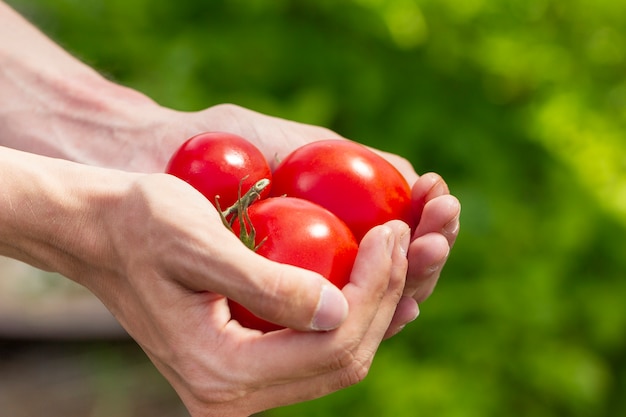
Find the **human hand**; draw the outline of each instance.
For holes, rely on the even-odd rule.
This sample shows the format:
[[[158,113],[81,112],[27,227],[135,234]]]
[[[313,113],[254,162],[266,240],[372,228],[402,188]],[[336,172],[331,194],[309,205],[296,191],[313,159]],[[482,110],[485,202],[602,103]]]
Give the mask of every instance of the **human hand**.
[[[210,203],[184,183],[170,176],[157,174],[138,177],[99,222],[107,226],[100,236],[107,240],[108,251],[101,252],[100,262],[109,279],[82,279],[106,304],[176,390],[192,416],[246,416],[262,410],[319,397],[358,382],[365,377],[375,353],[391,322],[404,287],[407,268],[408,227],[398,220],[373,229],[362,240],[350,281],[340,293],[333,287],[326,286],[327,302],[320,301],[325,279],[309,271],[269,261],[246,248],[224,227]],[[233,298],[264,318],[302,330],[340,326],[331,332],[306,332],[289,329],[264,334],[242,327],[231,319],[225,296]]]
[[[375,353],[391,321],[405,283],[409,227],[397,220],[371,230],[362,241],[349,282],[341,291],[313,271],[273,262],[251,251],[224,227],[215,208],[189,185],[167,174],[136,174],[87,166],[0,147],[0,175],[4,195],[0,200],[1,253],[62,274],[85,286],[98,296],[143,349],[176,390],[193,416],[244,416],[266,409],[315,398],[360,381],[366,375]],[[269,334],[246,328],[231,318],[226,297],[236,300],[263,318],[291,327]]]
[[[460,202],[451,194],[446,183],[437,173],[427,173],[419,177],[410,162],[400,156],[385,152],[377,151],[399,169],[412,187],[412,198],[415,217],[419,222],[412,236],[408,252],[409,266],[405,291],[387,335],[388,337],[396,333],[419,314],[418,304],[426,300],[434,290],[459,231]],[[326,128],[304,124],[269,116],[234,105],[218,105],[200,112],[184,113],[161,108],[159,119],[164,121],[168,127],[161,130],[168,133],[158,138],[159,149],[145,154],[155,156],[151,161],[155,170],[162,169],[168,158],[184,139],[202,131],[211,130],[232,132],[245,137],[262,150],[274,168],[278,161],[298,147],[316,140],[334,138],[343,139],[340,135]]]

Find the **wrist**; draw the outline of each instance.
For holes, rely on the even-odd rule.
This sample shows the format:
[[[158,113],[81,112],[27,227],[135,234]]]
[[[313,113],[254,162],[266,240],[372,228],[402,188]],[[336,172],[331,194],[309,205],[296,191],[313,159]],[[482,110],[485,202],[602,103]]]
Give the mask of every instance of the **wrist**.
[[[0,147],[0,186],[3,192],[0,196],[0,254],[20,260],[42,269],[61,273],[67,277],[85,284],[82,280],[87,278],[86,271],[106,270],[111,264],[104,213],[111,210],[128,189],[129,179],[133,174],[86,166],[59,159],[54,159]]]
[[[157,118],[147,116],[159,110],[159,106],[142,94],[111,82],[89,68],[78,63],[71,70],[71,74],[61,74],[57,71],[32,68],[28,62],[4,59],[0,72],[0,92],[0,126],[0,145],[40,154],[92,165],[142,170],[141,154],[135,150],[144,132],[157,130],[152,125]]]
[[[161,107],[142,94],[111,82],[55,44],[5,4],[0,1],[0,145],[35,153],[61,158],[92,165],[124,168],[131,170],[156,170],[145,153],[136,150],[152,146],[159,138],[145,138],[146,132],[154,132],[161,119]]]

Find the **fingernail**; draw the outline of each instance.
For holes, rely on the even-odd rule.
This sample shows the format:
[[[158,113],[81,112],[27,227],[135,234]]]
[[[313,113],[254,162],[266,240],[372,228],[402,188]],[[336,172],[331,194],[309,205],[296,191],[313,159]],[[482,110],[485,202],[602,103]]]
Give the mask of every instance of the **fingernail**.
[[[419,303],[417,306],[416,313],[412,320],[410,322],[414,321],[415,320],[419,317],[421,311],[419,305]]]
[[[411,235],[411,231],[412,230],[408,229],[401,235],[400,240],[400,250],[403,256],[406,257],[407,255],[410,242]]]
[[[446,186],[443,180],[439,178],[435,184],[431,187],[431,189],[428,194],[433,198],[444,194],[447,192]]]
[[[451,235],[457,232],[460,226],[459,217],[457,216],[451,221],[446,224],[443,228],[443,232],[449,235]]]
[[[412,322],[418,318],[420,314],[420,309],[419,305],[415,300],[411,300],[414,304],[414,310],[412,316],[402,325],[406,325]],[[405,296],[403,297],[411,298],[413,297]]]
[[[385,249],[388,256],[392,256],[395,245],[395,238],[392,230],[389,228],[385,226],[386,240],[386,245]]]
[[[460,216],[461,208],[458,200],[455,199],[451,201],[451,210],[456,210],[457,213],[455,217],[443,227],[443,233],[451,235],[457,233],[459,229],[460,225]]]
[[[407,321],[407,322],[400,325],[394,330],[390,336],[391,337],[396,335],[406,328],[406,326],[412,322],[417,319],[420,313],[419,307],[420,306],[416,305],[416,311],[413,317]]]
[[[323,285],[321,291],[319,302],[311,324],[311,329],[318,331],[327,331],[337,328],[346,319],[348,312],[348,304],[342,292],[336,287],[332,285]]]

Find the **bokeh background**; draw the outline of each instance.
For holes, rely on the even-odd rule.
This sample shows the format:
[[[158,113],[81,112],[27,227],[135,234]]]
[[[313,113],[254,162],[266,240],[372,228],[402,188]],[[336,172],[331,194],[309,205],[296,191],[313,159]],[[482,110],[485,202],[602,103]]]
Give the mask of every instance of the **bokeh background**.
[[[359,385],[315,401],[268,411],[263,416],[394,416],[449,417],[530,416],[612,417],[626,414],[626,135],[626,2],[619,0],[223,0],[8,0],[14,6],[67,49],[114,80],[144,92],[163,105],[182,110],[197,110],[226,101],[281,117],[327,126],[354,140],[406,156],[419,172],[436,171],[443,175],[463,205],[461,233],[434,296],[422,305],[422,316],[398,336],[382,345],[367,379]],[[16,358],[35,367],[36,395],[25,394],[20,416],[39,407],[49,416],[186,416],[175,395],[132,343],[3,341],[1,352],[4,375],[30,375],[15,368]],[[74,414],[54,410],[94,398]],[[65,388],[76,395],[44,397],[44,393]],[[41,358],[52,358],[53,368]]]

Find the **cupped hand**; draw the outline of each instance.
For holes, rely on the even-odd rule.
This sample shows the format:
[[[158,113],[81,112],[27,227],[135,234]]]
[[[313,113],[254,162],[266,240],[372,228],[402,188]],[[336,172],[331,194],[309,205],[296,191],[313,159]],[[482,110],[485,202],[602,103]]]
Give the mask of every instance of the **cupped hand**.
[[[174,387],[193,416],[246,416],[262,410],[318,397],[358,382],[366,375],[379,344],[387,332],[404,289],[407,271],[408,227],[398,220],[372,229],[362,241],[349,284],[340,291],[315,273],[264,259],[248,249],[223,225],[209,202],[183,182],[165,173],[133,176],[132,185],[119,201],[109,206],[102,223],[105,227],[102,238],[108,242],[102,263],[110,279],[88,281],[93,292],[101,298]],[[241,326],[231,318],[225,297],[232,297],[260,316],[294,328],[264,334]]]
[[[412,194],[414,214],[419,221],[411,237],[408,252],[409,266],[405,291],[387,336],[395,334],[407,323],[416,318],[419,313],[418,303],[425,301],[433,291],[459,232],[460,202],[450,192],[448,186],[442,177],[435,173],[417,174],[410,162],[401,156],[376,150],[398,168],[412,186]],[[239,134],[254,143],[264,154],[273,167],[285,156],[298,147],[310,142],[322,139],[344,139],[340,135],[326,128],[296,122],[266,115],[231,104],[222,104],[197,112],[186,113],[162,109],[165,115],[161,117],[169,127],[163,130],[166,134],[159,139],[159,152],[149,153],[155,157],[151,161],[156,164],[153,168],[162,169],[168,158],[185,138],[207,130],[220,130]]]

